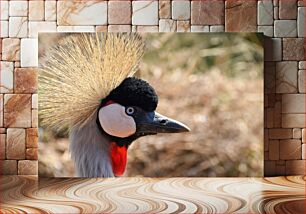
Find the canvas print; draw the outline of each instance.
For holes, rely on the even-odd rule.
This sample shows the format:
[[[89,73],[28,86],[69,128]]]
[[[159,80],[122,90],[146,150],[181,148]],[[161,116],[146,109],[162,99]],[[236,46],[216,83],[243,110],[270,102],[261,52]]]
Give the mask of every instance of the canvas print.
[[[66,33],[56,34],[44,33],[39,36],[39,177],[109,177],[130,176],[163,177],[254,176],[263,176],[263,39],[261,34],[251,33],[107,33]]]

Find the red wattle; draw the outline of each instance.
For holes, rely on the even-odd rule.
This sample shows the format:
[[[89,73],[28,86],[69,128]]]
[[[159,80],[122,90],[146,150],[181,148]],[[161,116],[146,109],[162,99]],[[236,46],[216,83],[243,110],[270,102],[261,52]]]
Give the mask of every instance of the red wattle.
[[[111,145],[110,153],[112,165],[113,172],[115,176],[121,176],[124,172],[126,167],[127,159],[127,148],[124,146],[120,147],[114,142],[112,142]]]

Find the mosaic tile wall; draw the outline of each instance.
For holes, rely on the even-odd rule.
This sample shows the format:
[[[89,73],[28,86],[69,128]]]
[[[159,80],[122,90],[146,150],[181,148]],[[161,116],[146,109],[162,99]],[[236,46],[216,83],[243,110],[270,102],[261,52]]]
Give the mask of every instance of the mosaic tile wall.
[[[107,1],[95,0],[56,1],[52,0],[41,1],[37,0],[17,0],[5,1],[1,0],[0,47],[1,68],[0,83],[0,158],[1,174],[36,175],[38,166],[37,157],[38,136],[37,123],[37,73],[36,68],[38,64],[38,44],[37,37],[39,32],[119,32],[170,32],[262,32],[271,39],[265,39],[265,137],[264,142],[265,176],[282,175],[305,174],[306,151],[305,106],[305,46],[304,42],[305,32],[305,1],[289,0],[191,0],[156,1],[152,0],[111,0]]]

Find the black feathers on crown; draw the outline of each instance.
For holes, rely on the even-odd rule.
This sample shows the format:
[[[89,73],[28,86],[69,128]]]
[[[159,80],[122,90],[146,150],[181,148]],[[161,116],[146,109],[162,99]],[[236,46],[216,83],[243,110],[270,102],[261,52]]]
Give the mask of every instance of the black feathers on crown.
[[[101,106],[105,105],[107,102],[111,100],[121,105],[126,106],[135,106],[139,107],[148,112],[153,111],[156,109],[158,102],[158,97],[155,91],[152,86],[151,86],[145,81],[141,79],[134,77],[127,77],[119,86],[112,90],[108,96],[102,100]]]

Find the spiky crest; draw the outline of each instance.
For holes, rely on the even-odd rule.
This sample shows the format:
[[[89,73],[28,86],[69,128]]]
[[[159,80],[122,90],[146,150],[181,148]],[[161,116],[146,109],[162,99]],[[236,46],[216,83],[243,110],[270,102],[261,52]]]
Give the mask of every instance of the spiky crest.
[[[126,78],[133,75],[136,71],[140,60],[144,52],[144,44],[139,35],[131,33],[127,34],[121,33],[82,33],[80,34],[73,34],[62,39],[56,47],[51,47],[41,61],[39,72],[39,114],[43,124],[57,130],[61,129],[67,126],[71,128],[75,126],[81,127],[87,123],[94,115],[102,99],[104,98]]]

